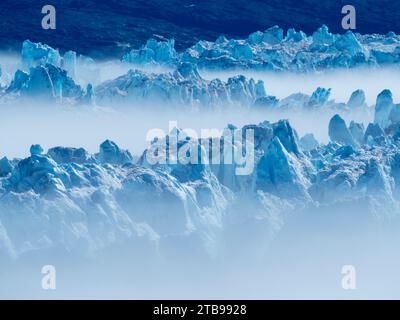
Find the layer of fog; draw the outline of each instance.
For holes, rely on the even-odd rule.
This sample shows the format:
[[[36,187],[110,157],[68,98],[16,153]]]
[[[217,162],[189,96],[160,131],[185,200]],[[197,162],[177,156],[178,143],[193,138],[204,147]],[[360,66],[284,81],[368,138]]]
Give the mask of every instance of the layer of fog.
[[[175,246],[171,255],[154,255],[144,250],[140,253],[128,246],[116,246],[87,257],[80,257],[57,250],[50,252],[35,252],[12,262],[0,259],[0,299],[26,298],[63,299],[274,299],[345,299],[349,298],[380,299],[398,298],[400,256],[397,247],[399,240],[397,223],[385,227],[359,206],[351,207],[342,206],[325,210],[321,208],[305,212],[297,212],[271,242],[265,236],[262,219],[250,227],[245,221],[234,229],[226,229],[221,246],[228,246],[228,250],[217,257],[212,258],[197,254],[197,249],[188,247],[184,237]],[[57,290],[43,290],[41,286],[41,267],[51,264],[56,268]],[[343,266],[353,266],[355,271],[355,290],[345,290],[341,285],[346,278],[342,271]],[[241,212],[244,217],[249,216],[252,206],[249,202],[247,212]]]
[[[138,157],[149,144],[145,139],[148,131],[153,128],[159,128],[168,133],[169,121],[177,121],[180,128],[192,128],[198,132],[202,129],[223,129],[229,122],[239,127],[248,124],[257,124],[265,120],[274,121],[284,118],[288,119],[301,136],[307,133],[313,133],[320,142],[325,143],[329,142],[328,131],[328,123],[333,114],[332,112],[324,112],[317,115],[304,113],[274,113],[267,111],[245,109],[241,110],[189,112],[178,107],[167,111],[165,106],[151,106],[122,109],[115,105],[104,108],[97,108],[81,106],[65,107],[53,105],[48,108],[33,99],[28,103],[29,107],[18,105],[8,106],[0,105],[0,156],[23,157],[29,155],[29,145],[39,143],[46,149],[56,146],[84,147],[91,153],[97,152],[99,144],[106,139],[112,139],[123,148],[128,149]],[[397,89],[400,85],[399,69],[356,69],[303,74],[259,72],[242,70],[222,73],[200,72],[207,79],[218,77],[226,80],[230,76],[241,73],[256,80],[263,79],[268,94],[283,98],[297,92],[310,94],[319,86],[333,89],[331,97],[338,102],[347,102],[352,92],[357,89],[364,89],[369,106],[374,106],[377,94],[384,89],[391,89],[396,102],[400,100],[400,93]],[[95,84],[115,78],[138,66],[128,65],[115,60],[98,62],[93,63],[93,72],[85,71],[78,62],[76,81],[83,86],[90,82]],[[13,74],[20,64],[18,55],[1,54],[0,62],[3,72],[1,79],[3,84],[11,81]],[[342,114],[346,121],[354,120],[368,124],[373,118],[347,114]],[[153,67],[142,67],[141,69],[148,72],[169,72],[167,68]]]
[[[273,122],[283,119],[288,119],[300,136],[312,132],[319,141],[325,143],[329,141],[328,134],[328,122],[335,112],[324,112],[317,115],[309,113],[272,113],[268,111],[258,111],[246,109],[241,110],[192,112],[184,111],[180,112],[176,109],[168,111],[160,111],[161,106],[154,106],[158,111],[150,111],[148,106],[145,110],[136,107],[120,109],[116,108],[103,108],[82,106],[68,107],[58,105],[44,106],[43,104],[30,102],[28,106],[15,105],[11,106],[1,106],[0,111],[0,157],[6,156],[10,158],[29,156],[29,149],[32,144],[39,144],[46,150],[54,146],[77,147],[83,147],[91,153],[98,152],[98,147],[104,140],[109,139],[114,141],[122,148],[130,150],[136,157],[141,155],[144,149],[148,147],[149,141],[145,140],[150,129],[161,129],[167,134],[176,121],[177,126],[182,129],[189,128],[195,130],[199,137],[204,129],[217,129],[221,130],[229,124],[233,124],[239,128],[248,124],[258,124],[266,120]],[[346,115],[346,121],[354,118],[350,115]],[[367,123],[370,119],[356,119]]]
[[[281,99],[298,92],[311,95],[317,87],[332,88],[331,98],[339,102],[347,102],[352,92],[358,89],[362,89],[366,92],[367,104],[372,105],[376,102],[376,96],[384,89],[391,89],[395,100],[400,100],[400,68],[393,65],[388,67],[364,68],[328,70],[321,72],[299,73],[240,70],[225,71],[221,72],[200,70],[201,76],[209,80],[216,78],[226,80],[230,77],[240,74],[259,80],[263,80],[268,95],[273,95]],[[93,61],[89,64],[83,59],[77,59],[75,81],[84,87],[89,83],[97,85],[105,81],[114,79],[125,74],[131,69],[135,69],[152,73],[164,73],[173,71],[173,68],[154,65],[141,66],[124,63],[118,60],[100,61]],[[8,53],[0,52],[0,64],[2,71],[0,82],[4,85],[10,83],[16,70],[22,68],[19,53]]]

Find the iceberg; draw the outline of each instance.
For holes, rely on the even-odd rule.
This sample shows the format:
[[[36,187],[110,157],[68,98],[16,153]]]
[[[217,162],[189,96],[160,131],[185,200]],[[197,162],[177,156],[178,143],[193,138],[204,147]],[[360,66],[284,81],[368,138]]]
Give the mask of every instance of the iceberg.
[[[21,60],[21,64],[24,69],[28,70],[32,67],[37,67],[35,66],[50,64],[60,68],[62,58],[58,50],[56,50],[49,46],[45,44],[39,43],[35,43],[27,40],[22,43]]]
[[[384,90],[378,95],[376,103],[374,123],[378,124],[381,128],[385,128],[389,126],[390,124],[390,119],[389,119],[391,112],[393,108],[393,99],[392,94],[390,90]]]
[[[177,53],[174,48],[174,43],[175,43],[173,39],[166,41],[158,41],[154,39],[149,39],[146,44],[137,50],[131,50],[130,52],[123,56],[122,61],[130,63],[139,65],[148,64],[155,64],[170,65],[175,63],[177,59]]]
[[[101,163],[122,164],[131,163],[133,159],[133,158],[129,151],[125,150],[121,150],[113,141],[107,140],[100,145],[100,151],[96,156]]]
[[[358,144],[354,141],[354,139],[352,135],[351,135],[350,131],[347,127],[345,122],[340,116],[336,114],[330,121],[329,124],[329,136],[332,142],[336,142],[340,144],[355,146]]]
[[[349,128],[349,130],[352,136],[357,143],[361,144],[363,143],[365,131],[363,123],[357,123],[353,121],[351,121]]]
[[[85,93],[79,85],[68,75],[66,71],[51,64],[47,64],[30,68],[29,73],[19,70],[17,70],[12,81],[6,90],[6,93],[14,99],[23,98],[36,98],[54,102],[57,100],[62,101],[63,99],[72,104],[80,101],[84,101]]]
[[[8,175],[8,174],[12,172],[13,168],[12,164],[11,163],[8,159],[7,157],[2,157],[4,158],[0,159],[0,177],[4,177]]]

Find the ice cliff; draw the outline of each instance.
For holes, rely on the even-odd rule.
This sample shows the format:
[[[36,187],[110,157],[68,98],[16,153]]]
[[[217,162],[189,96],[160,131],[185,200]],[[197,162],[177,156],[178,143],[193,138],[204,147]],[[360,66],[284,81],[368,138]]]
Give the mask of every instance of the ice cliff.
[[[143,245],[156,254],[167,255],[181,247],[178,242],[211,256],[218,255],[229,231],[237,223],[248,225],[261,224],[263,237],[269,238],[274,236],[292,213],[309,208],[332,206],[338,203],[350,205],[364,200],[366,204],[365,219],[378,219],[383,225],[399,217],[400,151],[399,139],[394,135],[375,128],[371,122],[366,131],[355,123],[349,125],[338,115],[332,118],[329,129],[332,142],[326,145],[320,144],[311,135],[300,139],[287,120],[274,123],[267,122],[242,127],[243,132],[250,128],[254,130],[254,170],[246,176],[237,176],[231,165],[201,164],[176,164],[152,165],[145,161],[146,151],[136,162],[130,153],[108,140],[101,144],[99,152],[92,155],[82,148],[54,147],[45,152],[39,145],[32,145],[30,157],[23,159],[0,159],[0,245],[2,254],[11,257],[18,257],[34,250],[64,250],[86,255],[117,244]],[[178,144],[190,143],[185,139]],[[192,142],[200,146],[201,140]],[[245,202],[247,210],[241,210]]]
[[[196,45],[183,53],[177,53],[173,48],[173,41],[164,41],[149,40],[142,49],[133,51],[122,59],[134,68],[121,76],[99,83],[99,75],[102,71],[102,66],[98,65],[91,59],[70,51],[61,55],[59,51],[44,44],[25,41],[22,47],[20,68],[9,78],[13,79],[0,88],[0,104],[14,103],[20,99],[41,99],[60,104],[96,105],[110,107],[118,107],[119,105],[142,106],[147,103],[177,106],[195,109],[208,108],[226,108],[230,106],[280,111],[329,110],[333,113],[352,111],[370,116],[374,109],[367,105],[364,91],[360,89],[353,92],[346,103],[334,101],[331,97],[331,89],[318,87],[310,96],[302,93],[295,93],[285,98],[281,99],[268,94],[268,83],[238,75],[232,77],[224,81],[219,79],[207,80],[202,77],[198,70],[204,66],[224,68],[231,64],[242,68],[250,68],[257,65],[268,68],[297,71],[324,69],[339,67],[349,67],[363,64],[376,66],[398,61],[394,58],[384,61],[375,58],[374,53],[383,51],[397,57],[398,36],[393,34],[385,36],[379,35],[355,35],[349,32],[344,35],[334,35],[329,33],[326,27],[322,27],[309,37],[292,29],[284,36],[284,31],[276,26],[264,32],[257,32],[249,36],[248,40],[228,40],[221,36],[215,43],[201,41]],[[389,93],[383,91],[376,101],[378,111],[376,121],[382,127],[388,125],[387,121],[396,121],[399,117],[397,108],[391,106]],[[148,64],[167,64],[170,71],[151,72],[147,69],[135,69],[135,66],[144,66]],[[336,63],[337,58],[341,61],[345,59],[346,63]],[[361,62],[359,55],[367,57]]]
[[[228,69],[232,68],[286,70],[298,72],[362,66],[380,66],[399,62],[399,37],[391,33],[387,35],[331,34],[324,25],[311,36],[291,29],[286,33],[278,27],[254,33],[244,40],[229,40],[222,36],[214,42],[201,41],[183,52],[176,52],[173,41],[150,40],[141,48],[127,53],[123,58],[123,63],[134,68],[124,74],[101,83],[83,85],[82,70],[90,70],[91,78],[98,78],[99,70],[93,60],[70,51],[63,54],[44,44],[25,41],[22,48],[21,64],[9,83],[0,87],[0,104],[16,105],[20,102],[49,102],[53,106],[61,105],[84,107],[178,107],[182,110],[233,110],[260,111],[266,114],[303,114],[311,112],[328,115],[330,120],[325,129],[331,141],[324,144],[316,140],[310,127],[309,133],[301,138],[287,120],[250,124],[240,128],[242,136],[248,129],[254,132],[253,150],[250,155],[254,161],[253,169],[246,175],[236,174],[242,167],[234,163],[175,163],[153,164],[146,159],[150,149],[159,143],[168,143],[179,135],[180,129],[176,128],[163,140],[154,141],[142,154],[133,155],[110,140],[103,141],[97,153],[92,154],[80,147],[58,146],[45,150],[38,144],[31,145],[30,156],[23,159],[0,158],[0,258],[15,258],[47,250],[87,255],[119,245],[135,248],[143,248],[155,255],[169,256],[182,248],[209,257],[218,256],[228,248],[235,252],[234,242],[236,231],[252,236],[247,241],[270,241],[290,218],[300,212],[341,207],[352,213],[351,207],[363,208],[362,218],[380,227],[398,221],[400,193],[400,110],[390,90],[384,90],[377,97],[375,105],[367,105],[365,92],[360,89],[353,92],[347,102],[337,102],[331,98],[331,89],[318,87],[310,94],[294,93],[282,99],[269,95],[267,83],[237,75],[223,81],[219,79],[207,80],[201,76],[199,69]],[[204,149],[204,141],[187,137],[176,142],[182,148],[194,145],[196,150]],[[232,142],[215,137],[207,140],[209,144],[219,142],[218,154],[223,162],[227,155],[221,149]],[[149,72],[136,66],[161,65],[169,67],[169,72]],[[347,121],[351,115],[361,115],[372,122]],[[239,129],[230,123],[223,132]],[[170,154],[160,154],[168,160],[174,159]],[[234,150],[242,148],[250,146],[247,142]]]
[[[387,64],[394,64],[400,60],[399,36],[391,32],[386,35],[363,35],[349,31],[342,35],[329,33],[327,26],[323,26],[311,35],[307,35],[303,32],[290,29],[286,32],[277,26],[273,26],[263,32],[259,31],[249,35],[246,40],[228,39],[223,36],[219,37],[215,42],[205,41],[200,41],[193,46],[179,53],[175,51],[173,41],[163,41],[149,40],[142,48],[133,50],[123,57],[123,61],[135,64],[156,64],[169,65],[181,62],[189,62],[195,64],[202,69],[215,69],[220,70],[233,69],[286,70],[300,72],[333,68],[351,68],[359,66],[379,66]]]
[[[338,102],[331,98],[331,89],[318,87],[311,95],[300,93],[295,93],[283,99],[268,95],[268,85],[261,80],[255,80],[241,75],[233,76],[224,81],[217,78],[212,80],[206,80],[200,74],[197,66],[191,63],[180,63],[173,72],[153,73],[136,69],[130,70],[125,74],[112,80],[108,80],[96,86],[89,84],[84,88],[73,79],[65,69],[48,64],[34,66],[27,71],[17,70],[11,82],[0,94],[0,104],[13,104],[23,100],[28,101],[33,98],[57,105],[79,105],[100,106],[112,108],[123,106],[133,108],[154,108],[168,106],[172,108],[180,108],[192,110],[203,110],[228,109],[232,107],[277,112],[329,111],[333,114],[338,112],[359,114],[368,117],[372,116],[374,108],[366,104],[364,91],[360,89],[353,92],[346,103]],[[390,105],[390,92],[383,91],[377,98],[377,119],[382,127],[382,121],[397,120],[399,116],[396,108]],[[380,120],[382,117],[387,120]]]

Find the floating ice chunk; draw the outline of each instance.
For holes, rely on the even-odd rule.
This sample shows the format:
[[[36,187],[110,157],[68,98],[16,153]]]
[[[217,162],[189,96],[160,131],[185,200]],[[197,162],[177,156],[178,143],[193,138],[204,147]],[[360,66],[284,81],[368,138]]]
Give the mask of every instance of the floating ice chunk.
[[[76,163],[81,164],[89,161],[90,157],[86,150],[82,148],[77,148],[59,147],[55,147],[48,150],[48,155],[55,161],[59,164],[66,163]]]
[[[331,88],[327,89],[319,87],[312,93],[312,95],[309,101],[309,105],[312,106],[322,106],[328,102],[331,92]]]
[[[307,39],[307,35],[302,31],[297,32],[294,28],[290,28],[289,30],[288,28],[286,39],[285,37],[285,41],[292,41],[290,40],[297,42],[303,41],[303,40]]]
[[[375,108],[375,112],[374,123],[378,124],[382,129],[384,129],[390,125],[390,122],[389,117],[393,108],[393,99],[391,91],[386,89],[387,90],[384,90],[378,95]]]
[[[315,47],[323,45],[331,45],[335,42],[336,38],[336,36],[330,33],[327,26],[323,24],[317,31],[313,33],[312,37],[313,41],[313,46]]]
[[[4,177],[8,175],[12,171],[13,167],[11,163],[8,159],[7,157],[2,157],[4,158],[0,159],[0,177]]]
[[[251,46],[248,44],[238,44],[234,46],[232,52],[233,58],[240,60],[252,60],[253,58],[253,52]]]
[[[143,64],[159,63],[160,64],[172,64],[176,62],[177,54],[174,48],[175,43],[173,39],[166,41],[161,41],[159,42],[154,39],[149,39],[143,47],[138,50],[132,50],[122,58],[123,61],[138,65]]]
[[[263,38],[263,42],[267,43],[268,44],[274,45],[278,44],[282,42],[284,36],[283,29],[282,29],[278,26],[274,26],[268,29],[264,32]]]
[[[75,78],[76,74],[76,65],[77,57],[76,52],[72,51],[67,51],[62,57],[59,52],[59,51],[45,44],[39,43],[35,43],[28,40],[23,42],[21,56],[21,65],[23,70],[27,72],[30,68],[34,68],[40,66],[53,65],[51,66],[62,68],[67,71],[70,77]]]
[[[293,153],[297,155],[301,154],[299,146],[298,135],[296,131],[290,125],[288,120],[281,120],[276,123],[273,124],[273,130],[274,136],[278,137],[280,142],[285,148],[289,153]]]
[[[392,189],[393,179],[386,173],[384,168],[382,164],[376,157],[371,157],[368,162],[365,172],[360,178],[357,183],[357,185],[361,190],[365,190],[366,194],[372,194],[374,193],[388,199],[392,200]]]
[[[30,69],[29,76],[27,83],[24,87],[23,93],[30,96],[42,97],[46,99],[50,99],[56,97],[56,89],[48,71],[48,69],[43,66],[39,66]]]
[[[258,80],[256,84],[256,89],[255,87],[256,93],[256,98],[259,98],[266,97],[266,93],[264,83],[262,80]]]
[[[276,194],[283,198],[300,199],[306,200],[310,198],[307,190],[309,183],[302,173],[301,166],[295,156],[290,154],[283,145],[277,135],[270,144],[266,153],[259,162],[256,169],[256,188],[273,194]]]
[[[61,65],[61,57],[59,51],[54,49],[49,46],[45,44],[39,43],[34,43],[28,40],[25,40],[22,45],[21,60],[21,64],[25,71],[29,69],[29,68],[34,67],[41,65],[51,64],[58,67]]]
[[[364,136],[365,132],[364,125],[361,123],[357,123],[353,121],[351,121],[349,128],[350,132],[354,139],[356,141],[360,144],[364,143]]]
[[[34,155],[38,155],[42,154],[44,150],[43,149],[40,145],[36,144],[30,147],[30,152],[32,156]]]
[[[351,94],[351,96],[348,102],[347,101],[347,106],[352,109],[363,107],[367,106],[366,105],[365,101],[366,101],[365,93],[363,90],[359,89],[355,91]]]
[[[360,53],[365,53],[365,51],[363,47],[356,37],[355,37],[354,33],[349,30],[344,35],[338,36],[338,37],[334,44],[335,46],[339,51],[346,52],[353,56]]]
[[[23,96],[41,98],[48,100],[67,98],[71,101],[77,101],[81,99],[83,95],[83,91],[79,85],[78,85],[68,76],[66,71],[62,69],[49,64],[45,65],[46,66],[41,65],[30,69],[29,74],[19,70],[16,71],[14,78],[10,85],[5,92],[10,93],[19,93]]]
[[[100,146],[100,151],[97,155],[98,160],[102,163],[107,163],[117,165],[122,165],[127,163],[131,163],[133,160],[133,158],[129,151],[120,149],[117,144],[112,141],[109,140],[105,140]]]
[[[217,44],[224,44],[228,42],[228,39],[223,35],[222,35],[218,37],[215,42]]]
[[[337,114],[336,115],[332,117],[329,123],[329,135],[330,139],[332,142],[336,142],[340,144],[356,146],[357,144],[354,140],[349,130],[346,125],[345,121]]]
[[[385,134],[384,132],[378,123],[369,123],[366,130],[364,137],[364,143],[373,144],[382,142],[385,138]]]
[[[260,44],[263,40],[264,34],[260,30],[249,35],[248,40],[249,43],[254,45],[255,44]]]
[[[254,146],[256,150],[260,150],[264,153],[266,152],[269,144],[272,140],[274,136],[273,127],[273,125],[266,121],[258,125],[247,125],[242,128],[242,132],[244,132],[249,129],[252,129],[254,133]]]
[[[7,93],[18,92],[25,90],[28,83],[29,78],[29,74],[23,71],[19,70],[18,69],[15,73],[14,77],[8,88],[6,90]]]
[[[26,192],[30,190],[40,194],[45,194],[45,193],[54,195],[65,190],[64,182],[66,182],[67,177],[58,170],[57,165],[51,158],[40,154],[42,151],[40,146],[36,145],[31,148],[32,155],[28,158],[21,160],[17,165],[10,178],[10,187],[12,191],[19,192]]]

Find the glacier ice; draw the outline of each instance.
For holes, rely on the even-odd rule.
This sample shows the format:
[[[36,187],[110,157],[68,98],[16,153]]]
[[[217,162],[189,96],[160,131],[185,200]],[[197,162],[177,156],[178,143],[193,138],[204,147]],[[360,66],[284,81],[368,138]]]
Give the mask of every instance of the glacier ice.
[[[132,156],[129,151],[125,150],[121,150],[113,141],[107,140],[100,145],[100,151],[96,156],[101,163],[120,164],[122,165],[127,163],[131,163],[133,159]]]
[[[82,148],[58,147],[51,148],[46,152],[38,145],[32,145],[30,156],[24,159],[0,159],[0,221],[7,237],[1,238],[1,246],[8,248],[9,256],[16,257],[33,250],[55,248],[66,250],[73,248],[84,255],[118,243],[144,241],[154,253],[158,250],[166,254],[181,246],[172,244],[187,237],[187,244],[205,252],[211,256],[219,254],[219,242],[223,236],[227,221],[234,223],[237,218],[228,216],[240,207],[241,201],[249,201],[257,209],[257,218],[249,215],[248,219],[261,219],[258,215],[264,212],[264,223],[270,224],[269,238],[285,223],[286,215],[293,211],[346,201],[351,204],[365,198],[372,199],[369,209],[372,216],[390,206],[390,212],[376,216],[380,221],[395,218],[400,197],[398,186],[400,161],[400,150],[394,136],[383,131],[378,124],[370,123],[362,140],[363,126],[352,121],[348,129],[344,120],[335,115],[332,119],[330,127],[332,143],[320,144],[310,135],[299,140],[297,133],[286,119],[273,123],[267,122],[244,126],[242,130],[253,128],[255,133],[254,141],[256,165],[254,170],[249,176],[237,177],[232,165],[200,164],[178,164],[152,165],[144,161],[144,154],[136,161],[128,151],[119,148],[117,144],[109,140],[103,142],[98,153],[92,155]],[[229,125],[226,130],[233,130],[235,126]],[[276,220],[269,220],[272,215],[277,215]],[[370,147],[372,138],[375,147]]]
[[[53,147],[55,148],[50,148],[48,151],[48,155],[55,161],[59,164],[71,163],[80,164],[90,162],[95,160],[90,156],[86,150],[82,148],[60,147]]]
[[[393,33],[385,35],[363,35],[349,31],[342,35],[329,33],[328,27],[324,25],[310,36],[301,31],[298,32],[290,28],[285,35],[283,29],[277,26],[273,26],[263,32],[259,31],[250,34],[247,39],[240,40],[234,39],[229,40],[222,36],[214,42],[201,40],[190,48],[180,53],[174,51],[173,40],[163,41],[158,42],[152,38],[141,48],[132,50],[121,59],[137,65],[153,63],[164,64],[177,64],[181,62],[188,62],[193,63],[204,69],[237,69],[241,68],[250,69],[304,71],[320,70],[328,68],[352,68],[358,66],[373,66],[389,64],[393,64],[399,61],[399,37]]]
[[[399,217],[400,185],[400,110],[390,90],[381,91],[373,105],[367,103],[367,90],[356,89],[344,103],[335,101],[330,87],[317,86],[308,92],[296,92],[284,98],[273,96],[268,88],[269,82],[240,75],[240,71],[226,79],[206,79],[202,70],[252,69],[256,70],[302,72],[323,71],[334,68],[375,67],[399,63],[399,36],[392,33],[387,35],[361,35],[350,31],[342,35],[331,34],[325,25],[311,35],[292,29],[287,31],[275,26],[263,32],[254,32],[245,39],[228,39],[222,35],[214,42],[203,40],[182,52],[175,50],[173,40],[149,40],[142,48],[131,50],[121,59],[125,72],[100,82],[101,64],[71,51],[62,54],[47,45],[25,41],[21,54],[21,65],[11,81],[0,88],[0,105],[9,104],[13,107],[21,102],[46,101],[63,111],[74,112],[89,107],[96,111],[125,112],[124,106],[155,110],[170,108],[179,115],[188,111],[235,111],[243,108],[246,115],[252,112],[269,121],[255,122],[244,126],[226,125],[225,131],[254,129],[254,170],[248,175],[236,176],[237,164],[190,163],[152,164],[146,161],[147,149],[138,154],[126,150],[110,139],[101,143],[97,153],[78,146],[56,146],[45,150],[35,143],[24,158],[3,157],[0,161],[0,257],[22,258],[41,252],[59,252],[87,256],[123,246],[136,258],[133,249],[140,248],[157,256],[176,257],[179,250],[183,250],[185,259],[190,254],[208,258],[225,257],[228,251],[237,256],[241,244],[262,251],[292,223],[303,222],[304,212],[312,212],[312,221],[332,221],[345,211],[347,224],[352,225],[354,221],[368,222],[380,230],[397,223]],[[322,141],[311,125],[304,125],[300,139],[291,121],[283,119],[293,115],[322,116],[330,118],[329,126],[324,124],[324,132],[331,141]],[[192,143],[201,150],[203,141],[187,137],[177,142],[181,147]],[[221,142],[221,147],[230,143],[213,136],[208,143]],[[177,137],[181,129],[175,128],[165,139]],[[151,69],[158,64],[166,69]]]
[[[8,176],[7,175],[11,172],[13,168],[11,163],[10,162],[7,158],[8,157],[2,157],[4,158],[0,159],[0,177]]]
[[[151,74],[137,70],[131,70],[126,74],[114,80],[107,81],[94,89],[94,93],[97,104],[101,105],[116,104],[134,104],[139,102],[166,103],[173,105],[178,105],[189,107],[213,107],[235,105],[251,106],[257,98],[261,98],[265,94],[265,90],[262,82],[256,82],[252,79],[247,79],[243,76],[237,76],[230,78],[226,82],[216,79],[209,81],[202,78],[199,74],[196,66],[188,63],[181,63],[174,72],[162,74]]]
[[[235,107],[281,112],[325,111],[332,113],[357,113],[359,117],[370,117],[374,111],[373,106],[367,105],[364,91],[360,89],[353,92],[346,103],[338,102],[331,98],[332,94],[331,88],[317,87],[311,95],[296,93],[282,99],[268,94],[268,83],[240,75],[233,76],[224,81],[218,78],[207,81],[200,73],[201,63],[192,59],[185,59],[186,54],[170,53],[174,58],[169,70],[151,72],[147,69],[132,69],[119,77],[101,82],[99,76],[101,67],[88,57],[80,56],[71,51],[65,53],[61,60],[49,58],[57,55],[58,51],[46,45],[26,41],[21,55],[25,60],[30,56],[29,68],[24,68],[16,71],[12,80],[0,93],[0,104],[13,104],[22,99],[28,100],[32,98],[50,101],[51,104],[74,105],[85,105],[106,107],[124,105],[146,108],[148,104],[161,105],[181,106],[195,110]],[[213,56],[221,51],[225,60],[229,51],[223,50],[224,46],[235,48],[235,53],[242,64],[256,59],[257,51],[253,46],[259,46],[260,53],[272,55],[281,54],[286,51],[279,47],[273,54],[265,41],[279,43],[271,46],[283,46],[290,42],[290,47],[310,42],[310,38],[294,31],[287,32],[297,39],[295,44],[292,39],[281,38],[281,29],[274,27],[264,33],[260,32],[251,35],[249,43],[245,43],[241,40],[231,40],[221,37],[214,43],[202,41],[189,50],[198,50],[197,56],[208,51]],[[391,100],[391,92],[387,90],[377,96],[375,120],[383,128],[397,122],[400,117],[399,107]],[[326,28],[322,28],[314,34],[315,42],[326,47],[330,42],[335,43],[343,37],[355,40],[348,32],[344,35],[331,35]],[[147,43],[149,50],[173,51],[173,42],[153,41]],[[381,35],[368,36],[354,35],[362,43],[362,36],[372,44],[384,42]],[[315,56],[298,53],[306,63],[315,63]],[[391,47],[397,43],[397,35],[392,35]],[[169,53],[161,53],[156,57],[170,57]],[[246,60],[251,48],[253,60]],[[215,62],[206,61],[208,68]],[[224,70],[224,64],[218,68]],[[311,65],[310,69],[319,69]],[[329,67],[320,65],[324,69]]]
[[[322,88],[318,87],[312,94],[309,103],[310,106],[320,106],[325,104],[329,99],[331,91],[331,89]]]
[[[393,108],[393,99],[392,94],[390,90],[384,90],[378,95],[376,103],[375,112],[375,117],[374,122],[383,128],[385,128],[390,125],[390,119],[389,119],[391,112]]]
[[[44,150],[43,149],[40,145],[36,144],[37,145],[33,145],[30,147],[30,151],[31,155],[38,155],[42,154]]]
[[[365,109],[366,107],[366,100],[365,93],[363,90],[359,89],[352,93],[347,103],[347,106],[351,109]]]
[[[21,56],[21,68],[25,71],[29,71],[29,69],[39,66],[51,65],[62,68],[66,71],[71,78],[75,78],[76,74],[77,62],[78,59],[84,59],[84,57],[78,56],[76,52],[72,51],[68,51],[62,56],[58,50],[51,47],[46,44],[38,43],[31,42],[30,40],[25,40],[22,45]]]
[[[254,32],[246,39],[242,40],[232,39],[228,40],[223,36],[219,37],[215,42],[201,41],[182,52],[177,52],[174,48],[174,41],[162,39],[158,41],[150,38],[144,46],[138,50],[134,49],[127,53],[121,60],[134,66],[159,65],[166,65],[176,69],[184,63],[194,64],[201,69],[213,69],[217,70],[236,69],[247,69],[304,72],[334,68],[352,68],[358,66],[383,66],[387,64],[394,64],[399,61],[400,52],[399,47],[399,37],[393,33],[385,35],[362,35],[349,31],[342,35],[331,34],[325,25],[320,28],[310,36],[290,28],[284,36],[284,30],[275,25],[263,32]],[[62,56],[57,49],[52,48],[46,44],[36,43],[27,40],[22,44],[21,59],[21,65],[22,71],[27,72],[32,68],[49,65],[65,70],[70,78],[81,82],[97,82],[99,71],[92,59],[79,55],[72,51],[68,51]],[[328,99],[329,95],[326,91],[315,92],[315,99]],[[20,73],[14,79],[14,87],[25,76]],[[56,94],[60,92],[59,84],[54,84]],[[351,101],[350,105],[361,102],[356,100]],[[38,72],[44,69],[34,69]],[[361,96],[357,99],[362,99],[362,92]]]
[[[361,144],[363,143],[365,131],[363,123],[358,123],[354,121],[351,121],[349,126],[349,130],[352,136],[357,143]]]
[[[335,142],[348,145],[355,145],[356,143],[353,138],[353,137],[346,125],[345,121],[337,114],[330,120],[329,125],[329,133],[330,139],[334,142]]]
[[[85,93],[80,86],[76,84],[72,78],[68,76],[67,72],[65,70],[51,64],[47,64],[29,68],[29,72],[17,70],[13,79],[9,86],[6,90],[6,94],[13,100],[21,98],[33,98],[51,101],[63,101],[66,103],[74,103],[83,100]]]
[[[361,117],[368,118],[374,113],[374,106],[366,104],[364,91],[359,89],[353,92],[346,103],[338,102],[331,98],[331,89],[319,87],[310,95],[299,93],[294,94],[282,99],[267,94],[268,86],[261,80],[256,80],[240,75],[230,77],[225,81],[218,79],[206,80],[200,74],[197,66],[190,63],[181,63],[173,71],[161,73],[154,73],[138,70],[131,70],[115,79],[105,81],[95,86],[90,83],[84,88],[68,75],[64,69],[47,64],[31,68],[29,72],[17,70],[12,81],[0,97],[0,104],[14,104],[21,100],[28,101],[33,98],[59,105],[84,105],[117,108],[121,106],[156,110],[160,106],[174,108],[178,107],[193,110],[208,110],[236,108],[253,109],[261,111],[288,112],[300,112],[308,111],[356,114]],[[392,93],[388,90],[382,93],[377,97],[375,117],[379,123],[385,122],[386,127],[400,119],[400,113],[390,97],[387,103],[383,95]]]
[[[380,140],[385,139],[385,135],[384,132],[378,123],[369,123],[365,132],[364,137],[364,142],[367,143],[374,144],[375,142],[379,143]]]
[[[29,70],[29,68],[34,67],[41,65],[51,64],[55,66],[61,66],[61,56],[58,50],[54,49],[48,45],[40,43],[35,43],[27,40],[22,43],[21,60],[21,64],[23,68]]]
[[[145,64],[160,64],[167,65],[174,64],[177,59],[177,53],[174,48],[174,40],[162,41],[158,41],[154,39],[149,39],[146,44],[137,50],[133,50],[123,56],[122,61],[127,62],[138,65]]]

